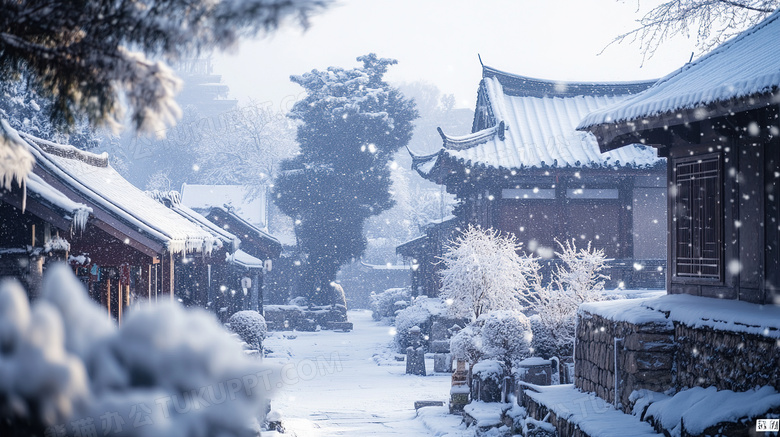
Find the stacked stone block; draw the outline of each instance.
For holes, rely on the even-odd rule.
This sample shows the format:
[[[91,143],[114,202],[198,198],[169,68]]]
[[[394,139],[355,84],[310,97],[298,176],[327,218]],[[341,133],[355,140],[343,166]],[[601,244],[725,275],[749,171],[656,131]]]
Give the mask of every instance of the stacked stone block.
[[[615,385],[617,381],[617,406],[626,412],[630,412],[632,407],[629,397],[634,390],[645,389],[662,392],[674,386],[674,332],[668,326],[653,323],[635,324],[622,321],[615,322],[595,314],[585,313],[579,315],[576,335],[575,354],[575,385],[582,390],[594,393],[601,398],[615,405]],[[617,379],[615,368],[617,362]]]
[[[758,386],[770,385],[780,391],[780,340],[753,334],[715,330],[708,327],[693,328],[675,322],[675,337],[678,345],[677,360],[678,381],[677,388],[700,386],[714,386],[721,390],[746,391]]]

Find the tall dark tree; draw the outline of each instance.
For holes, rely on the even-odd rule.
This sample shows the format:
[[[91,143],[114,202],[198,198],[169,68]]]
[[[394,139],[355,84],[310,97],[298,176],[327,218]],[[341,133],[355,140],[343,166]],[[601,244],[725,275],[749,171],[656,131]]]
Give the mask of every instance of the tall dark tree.
[[[398,62],[370,54],[356,58],[364,66],[352,69],[330,67],[325,71],[315,70],[290,79],[307,90],[307,97],[295,104],[289,116],[302,122],[297,134],[302,154],[282,163],[282,171],[275,183],[275,201],[279,208],[294,219],[297,241],[302,258],[302,273],[298,293],[313,303],[323,304],[332,302],[331,284],[340,266],[361,255],[367,246],[362,227],[366,219],[390,208],[394,203],[389,193],[390,177],[389,162],[394,153],[409,142],[417,114],[413,100],[406,99],[399,90],[387,84],[383,77],[389,66]]]

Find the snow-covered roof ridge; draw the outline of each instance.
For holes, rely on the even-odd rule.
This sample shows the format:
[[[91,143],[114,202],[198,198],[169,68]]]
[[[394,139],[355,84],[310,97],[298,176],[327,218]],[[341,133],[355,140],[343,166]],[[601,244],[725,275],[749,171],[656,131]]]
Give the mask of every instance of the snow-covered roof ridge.
[[[497,78],[504,86],[505,92],[509,95],[519,95],[531,97],[571,97],[579,95],[619,95],[636,94],[646,89],[657,81],[655,80],[631,81],[606,81],[602,82],[582,81],[567,81],[536,78],[507,72],[488,66],[483,66],[483,78]]]
[[[780,59],[777,55],[777,47],[780,40],[780,9],[763,21],[726,42],[707,54],[664,77],[649,89],[620,103],[594,111],[582,120],[577,129],[585,129],[601,124],[627,122],[635,119],[690,109],[701,106],[764,93],[776,93],[780,84]]]
[[[239,249],[237,249],[233,254],[226,253],[226,261],[246,268],[263,268],[265,262]]]
[[[601,154],[596,137],[588,132],[577,132],[576,127],[583,117],[596,110],[621,101],[633,94],[648,88],[655,81],[616,83],[559,82],[508,74],[485,66],[479,91],[478,106],[474,126],[489,126],[464,136],[447,136],[440,130],[444,143],[440,156],[416,157],[416,169],[430,171],[423,161],[432,161],[447,157],[466,165],[508,170],[536,168],[614,168],[618,167],[649,168],[662,162],[651,148],[639,145]]]
[[[181,201],[181,197],[178,191],[173,190],[167,191],[152,190],[144,192],[146,195],[174,211],[186,219],[198,225],[206,231],[211,233],[220,240],[217,244],[219,247],[223,243],[229,243],[232,247],[231,251],[237,250],[241,242],[238,237],[219,226],[213,223],[201,214],[186,206]]]
[[[108,162],[108,155],[99,155],[43,140],[28,134],[20,134],[28,144],[30,151],[36,159],[36,174],[43,176],[42,172],[49,175],[76,193],[80,200],[84,199],[121,222],[165,246],[170,252],[202,252],[209,253],[221,244],[216,236],[149,197],[141,190],[122,177]]]
[[[45,152],[52,155],[70,159],[76,159],[95,167],[108,167],[109,163],[108,154],[105,152],[97,154],[79,149],[71,145],[58,144],[50,141],[35,137],[29,134],[23,132],[19,132],[20,137],[29,142],[32,142]]]
[[[444,149],[455,150],[463,150],[468,149],[494,139],[497,134],[503,135],[504,127],[504,122],[502,121],[494,126],[472,133],[460,136],[454,136],[445,134],[440,128],[437,128],[443,140]]]

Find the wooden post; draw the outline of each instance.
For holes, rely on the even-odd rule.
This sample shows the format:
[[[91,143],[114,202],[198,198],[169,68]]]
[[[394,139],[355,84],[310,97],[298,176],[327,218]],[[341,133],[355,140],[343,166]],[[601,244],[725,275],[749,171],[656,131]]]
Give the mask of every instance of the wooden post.
[[[145,263],[140,266],[139,284],[138,282],[136,289],[137,296],[145,296],[151,301],[151,269],[149,264]]]
[[[109,316],[111,316],[111,286],[111,282],[110,278],[106,277],[105,282],[105,293],[106,305],[108,312]]]
[[[123,293],[124,287],[120,279],[117,283],[117,297],[118,295],[117,304],[117,325],[121,325],[122,321],[123,303]]]
[[[171,252],[167,252],[161,257],[162,281],[162,294],[168,293],[170,296],[170,300],[173,301],[174,299],[174,257]]]

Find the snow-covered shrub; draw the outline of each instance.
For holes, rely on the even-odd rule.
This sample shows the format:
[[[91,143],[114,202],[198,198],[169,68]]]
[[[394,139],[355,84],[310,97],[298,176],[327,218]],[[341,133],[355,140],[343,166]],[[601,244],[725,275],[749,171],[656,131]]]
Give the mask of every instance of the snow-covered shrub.
[[[548,350],[548,357],[556,356],[562,359],[573,356],[576,312],[581,303],[604,300],[604,281],[610,278],[602,273],[607,267],[607,259],[602,250],[593,249],[589,243],[586,249],[577,249],[574,239],[563,244],[556,240],[562,251],[555,254],[563,261],[558,265],[549,284],[542,286],[541,279],[538,274],[531,279],[533,292],[524,294],[523,303],[538,315],[538,322],[534,323],[538,330],[534,332],[538,347]],[[536,355],[542,355],[542,351],[536,351]]]
[[[482,340],[480,327],[473,324],[470,324],[453,335],[450,340],[450,350],[454,359],[466,361],[470,363],[475,363],[481,358],[482,352]]]
[[[443,314],[446,310],[446,306],[442,300],[438,298],[431,298],[424,296],[420,296],[414,300],[411,306],[400,311],[396,314],[395,325],[396,330],[395,341],[396,347],[399,352],[404,352],[406,348],[410,346],[410,340],[409,331],[412,327],[416,326],[420,327],[422,334],[422,338],[426,343],[431,333],[432,317]]]
[[[482,326],[481,330],[482,344],[482,359],[500,360],[510,368],[515,364],[529,356],[532,336],[530,323],[523,313],[509,311],[493,311],[480,317]]]
[[[391,288],[379,293],[372,293],[370,296],[370,306],[372,310],[372,318],[377,321],[385,319],[388,320],[392,320],[395,316],[399,302],[404,302],[408,303],[410,300],[410,292],[408,288]]]
[[[525,276],[539,269],[535,258],[517,255],[522,246],[512,234],[502,235],[496,230],[477,227],[471,225],[449,245],[442,258],[446,267],[441,271],[442,281],[441,297],[450,303],[450,312],[454,317],[478,318],[481,314],[496,310],[508,310],[519,311],[523,309],[519,299],[531,288]]]
[[[507,372],[507,370],[503,362],[499,360],[487,359],[483,359],[476,363],[472,368],[472,372],[473,378],[477,378],[483,381],[492,380],[497,383],[500,383],[503,377]]]
[[[262,343],[267,333],[267,327],[264,317],[258,312],[250,310],[235,312],[228,320],[229,327],[231,331],[239,335],[239,337],[253,349],[258,350],[262,349]]]
[[[9,435],[96,435],[88,429],[99,430],[109,414],[108,427],[124,436],[173,436],[215,435],[234,436],[247,435],[257,414],[265,411],[265,398],[278,376],[271,369],[245,357],[240,346],[212,315],[202,310],[187,310],[175,303],[139,307],[128,312],[119,329],[112,323],[106,312],[91,300],[67,266],[53,264],[45,275],[41,297],[30,306],[24,291],[15,281],[0,282],[0,434]]]
[[[531,344],[530,352],[532,356],[550,358],[557,355],[557,350],[553,335],[549,331],[547,327],[542,323],[538,313],[528,318],[531,328],[533,334]]]

